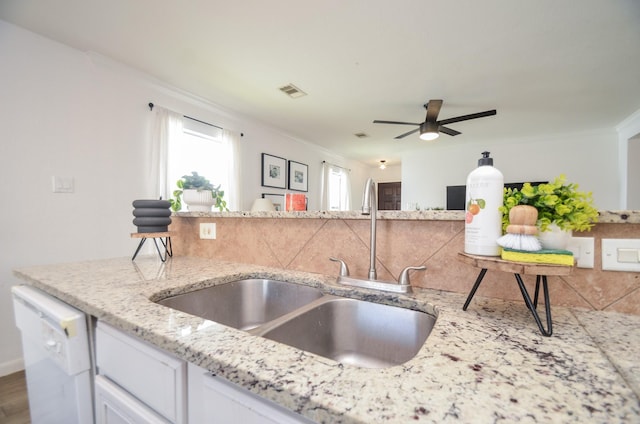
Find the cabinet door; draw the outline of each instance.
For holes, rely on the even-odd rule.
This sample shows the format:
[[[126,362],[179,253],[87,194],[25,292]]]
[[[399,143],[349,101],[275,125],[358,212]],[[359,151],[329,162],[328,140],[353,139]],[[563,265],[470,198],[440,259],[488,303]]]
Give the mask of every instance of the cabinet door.
[[[166,424],[170,423],[155,413],[149,408],[130,395],[106,378],[99,375],[95,379],[96,413],[96,424]]]
[[[104,375],[143,402],[171,422],[182,424],[186,424],[186,363],[142,341],[128,335],[104,323],[99,321],[96,331],[96,361],[99,374]]]
[[[190,423],[216,424],[224,424],[237,422],[244,424],[309,424],[313,422],[296,413],[258,396],[223,379],[212,375],[205,369],[189,364],[188,368],[189,378],[189,417]]]

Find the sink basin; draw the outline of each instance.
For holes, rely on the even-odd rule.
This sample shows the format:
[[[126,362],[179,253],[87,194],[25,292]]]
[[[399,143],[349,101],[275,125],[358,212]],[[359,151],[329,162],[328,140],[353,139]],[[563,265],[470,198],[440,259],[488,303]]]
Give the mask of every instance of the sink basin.
[[[298,284],[266,279],[245,279],[193,291],[157,301],[162,305],[213,321],[340,362],[366,368],[384,368],[405,363],[416,355],[428,337],[435,323],[435,318],[422,312],[359,300],[328,295],[315,288]]]
[[[312,287],[280,281],[265,279],[245,279],[206,288],[164,299],[157,302],[159,304],[229,326],[240,330],[249,330],[287,314],[323,296],[321,291]]]
[[[426,340],[432,329],[436,318],[422,312],[352,299],[331,297],[327,295],[327,300],[289,319],[267,330],[261,336],[268,339],[286,344],[340,362],[367,368],[383,368],[404,363],[416,355]]]

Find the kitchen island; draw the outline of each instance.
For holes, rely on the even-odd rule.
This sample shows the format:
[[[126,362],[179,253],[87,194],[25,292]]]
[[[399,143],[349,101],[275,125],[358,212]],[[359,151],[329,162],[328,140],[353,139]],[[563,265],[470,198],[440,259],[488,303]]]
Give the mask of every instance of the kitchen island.
[[[554,308],[554,335],[546,338],[540,334],[523,303],[477,297],[467,311],[461,311],[466,295],[428,289],[417,289],[410,295],[392,294],[336,285],[336,277],[193,257],[175,257],[162,264],[157,257],[140,257],[134,262],[127,258],[31,267],[14,271],[26,282],[125,332],[213,373],[257,395],[270,400],[315,421],[329,423],[440,422],[640,422],[640,370],[636,361],[640,354],[640,316],[561,308]],[[420,310],[438,317],[432,333],[416,356],[405,364],[383,369],[366,369],[343,364],[156,304],[152,300],[244,278],[267,278],[284,280],[317,287],[326,293]]]

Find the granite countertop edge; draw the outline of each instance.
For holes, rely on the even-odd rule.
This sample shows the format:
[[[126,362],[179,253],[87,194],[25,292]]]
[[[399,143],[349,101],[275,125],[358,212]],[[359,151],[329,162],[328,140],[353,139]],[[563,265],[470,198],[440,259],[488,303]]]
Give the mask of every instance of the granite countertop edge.
[[[362,219],[369,219],[369,216],[365,215],[358,211],[342,211],[338,212],[326,211],[282,212],[284,211],[266,212],[235,211],[231,212],[178,212],[173,214],[174,217],[191,218],[276,218],[299,219],[341,219],[345,220]],[[441,210],[424,210],[422,211],[378,211],[377,218],[383,220],[446,220],[465,221],[465,211]],[[607,210],[599,212],[598,223],[631,224],[640,224],[640,210]]]

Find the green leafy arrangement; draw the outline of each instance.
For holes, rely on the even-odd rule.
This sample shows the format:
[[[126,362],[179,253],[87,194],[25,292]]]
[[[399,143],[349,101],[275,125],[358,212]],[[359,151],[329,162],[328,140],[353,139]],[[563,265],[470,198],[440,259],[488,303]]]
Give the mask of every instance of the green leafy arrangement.
[[[197,191],[207,190],[211,191],[213,197],[217,202],[213,205],[221,211],[227,210],[227,202],[223,199],[224,195],[224,191],[220,189],[220,184],[216,187],[207,179],[196,172],[192,171],[191,175],[184,175],[176,183],[178,189],[173,192],[174,198],[169,200],[173,211],[179,211],[182,207],[182,198],[183,190],[192,189],[199,190]]]
[[[509,212],[512,207],[519,205],[532,205],[538,210],[538,224],[541,231],[546,231],[551,223],[555,222],[559,229],[577,231],[589,231],[598,220],[599,214],[593,203],[592,193],[578,191],[579,185],[572,183],[566,183],[566,176],[562,174],[550,183],[533,186],[529,183],[525,183],[521,190],[504,188],[504,204],[499,208],[502,213],[503,232],[509,224]]]

